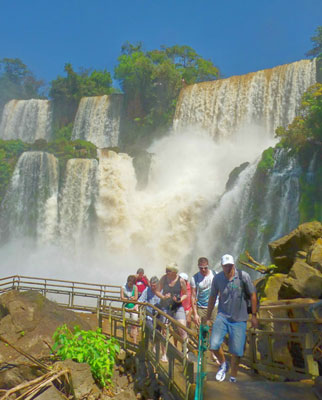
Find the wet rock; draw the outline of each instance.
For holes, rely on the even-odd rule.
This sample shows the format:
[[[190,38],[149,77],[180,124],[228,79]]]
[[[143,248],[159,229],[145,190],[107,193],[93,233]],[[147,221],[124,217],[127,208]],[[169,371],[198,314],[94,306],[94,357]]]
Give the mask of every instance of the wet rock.
[[[290,269],[295,261],[297,253],[300,251],[308,252],[312,246],[318,239],[322,237],[322,224],[316,220],[312,222],[304,223],[287,235],[273,242],[269,243],[268,247],[272,261],[278,268],[277,272],[283,273],[287,273]]]
[[[320,271],[322,274],[322,238],[319,238],[312,246],[308,254],[307,260],[308,264]]]
[[[303,261],[299,260],[294,263],[286,279],[284,280],[278,293],[279,299],[292,299],[300,297],[303,298],[320,298],[322,295],[322,273],[309,265]]]
[[[78,324],[82,329],[90,329],[90,326],[79,316],[75,313],[66,309],[47,299],[38,292],[34,291],[20,292],[13,290],[0,295],[0,309],[2,318],[0,318],[0,334],[7,340],[14,345],[37,358],[47,357],[50,353],[50,349],[46,342],[51,346],[53,343],[52,336],[57,327],[65,323],[71,328]],[[26,362],[26,358],[21,355],[11,348],[0,341],[0,362],[11,362],[20,360]]]
[[[287,277],[287,275],[285,274],[274,274],[272,275],[267,277],[267,280],[263,279],[263,283],[260,288],[261,302],[268,301],[274,301],[278,300],[278,296],[281,286]]]
[[[59,400],[66,399],[66,397],[62,395],[60,391],[58,390],[53,386],[51,386],[45,391],[36,397],[37,400]]]
[[[65,360],[65,361],[54,363],[60,369],[67,369],[67,368],[71,371],[71,375],[76,398],[79,399],[85,398],[89,400],[95,400],[100,398],[101,393],[93,378],[91,373],[90,366],[86,363],[78,363],[71,360]]]

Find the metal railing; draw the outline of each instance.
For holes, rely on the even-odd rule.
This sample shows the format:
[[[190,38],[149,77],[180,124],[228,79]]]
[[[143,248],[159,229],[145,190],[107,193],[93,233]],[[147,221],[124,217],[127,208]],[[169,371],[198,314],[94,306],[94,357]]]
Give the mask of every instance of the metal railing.
[[[14,276],[0,279],[0,293],[15,290],[23,291],[36,290],[48,298],[67,308],[72,310],[96,314],[98,326],[103,327],[103,332],[118,339],[124,348],[135,351],[143,344],[146,358],[153,366],[156,372],[164,381],[176,398],[188,399],[194,385],[195,377],[195,363],[189,360],[188,353],[197,354],[198,344],[198,339],[196,331],[187,328],[155,307],[148,305],[154,310],[152,314],[147,311],[145,303],[137,303],[137,310],[130,310],[138,315],[138,320],[132,320],[124,306],[126,302],[120,299],[120,286],[96,284],[21,276]],[[249,328],[247,332],[247,342],[244,356],[242,362],[257,371],[285,377],[291,379],[302,379],[315,377],[319,375],[317,360],[322,356],[322,330],[321,319],[319,313],[310,311],[318,302],[306,302],[298,303],[290,301],[284,304],[261,306],[259,314],[259,329],[253,330]],[[138,330],[138,344],[134,343],[129,333],[132,327]],[[166,352],[168,359],[168,363],[163,363],[161,359],[162,352]],[[178,332],[179,328],[186,332],[186,339],[182,339]],[[159,320],[162,315],[167,318],[170,323],[164,324]],[[146,321],[148,315],[152,320],[152,325],[148,327]],[[175,347],[174,340],[179,343]]]

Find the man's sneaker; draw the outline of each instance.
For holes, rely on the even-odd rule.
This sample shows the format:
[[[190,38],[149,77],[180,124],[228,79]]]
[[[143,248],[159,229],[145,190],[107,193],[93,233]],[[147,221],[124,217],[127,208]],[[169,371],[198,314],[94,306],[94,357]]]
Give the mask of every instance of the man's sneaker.
[[[231,376],[229,380],[229,382],[234,383],[238,382],[237,381],[236,377]]]
[[[229,370],[229,366],[228,362],[224,362],[220,367],[216,375],[216,380],[220,382],[224,380],[226,376],[226,372]]]

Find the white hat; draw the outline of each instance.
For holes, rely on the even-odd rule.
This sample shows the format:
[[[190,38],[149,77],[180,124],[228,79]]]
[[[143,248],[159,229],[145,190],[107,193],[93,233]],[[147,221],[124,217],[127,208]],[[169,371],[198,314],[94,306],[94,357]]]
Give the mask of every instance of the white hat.
[[[190,280],[189,279],[188,275],[186,273],[182,272],[179,274],[180,277],[186,281]]]
[[[222,256],[221,261],[221,265],[233,264],[234,266],[234,259],[231,255],[227,254],[226,254]]]

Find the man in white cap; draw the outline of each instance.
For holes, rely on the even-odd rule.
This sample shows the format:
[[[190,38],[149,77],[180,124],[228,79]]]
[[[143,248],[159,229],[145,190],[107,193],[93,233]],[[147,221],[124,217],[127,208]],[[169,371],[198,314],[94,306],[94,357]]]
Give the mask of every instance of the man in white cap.
[[[247,304],[244,294],[244,289],[250,295],[252,307],[252,316],[251,321],[252,327],[256,328],[258,325],[256,314],[257,304],[256,290],[248,273],[242,271],[242,282],[240,281],[238,272],[235,267],[233,257],[226,253],[221,259],[222,271],[214,276],[207,311],[207,324],[212,325],[211,314],[218,295],[219,293],[219,303],[217,317],[213,323],[210,344],[210,349],[218,358],[220,366],[216,376],[216,381],[223,381],[229,368],[229,365],[225,358],[221,345],[227,333],[229,336],[229,351],[232,355],[231,362],[231,371],[230,382],[235,383],[240,359],[244,352],[244,348],[246,339],[246,322],[248,319]]]

